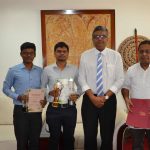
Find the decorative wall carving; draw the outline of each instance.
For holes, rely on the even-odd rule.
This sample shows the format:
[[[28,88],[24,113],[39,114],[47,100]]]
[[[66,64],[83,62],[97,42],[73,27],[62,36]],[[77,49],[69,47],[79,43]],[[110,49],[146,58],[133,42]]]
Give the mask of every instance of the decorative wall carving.
[[[120,45],[118,49],[118,53],[119,51],[121,55],[123,60],[124,70],[126,71],[128,68],[129,67],[134,64],[136,63],[136,56],[135,41],[135,37],[133,36],[129,36],[131,37],[126,38]],[[137,39],[138,44],[143,41],[149,38],[146,37],[141,35],[139,35],[138,34]]]
[[[70,49],[68,63],[76,64],[77,65],[79,64],[80,54],[85,50],[89,49],[93,47],[92,40],[92,32],[96,25],[102,25],[107,27],[109,31],[109,36],[108,47],[113,48],[115,47],[115,26],[114,22],[115,22],[114,10],[73,10],[68,13],[67,9],[66,11],[43,11],[45,10],[41,11],[42,27],[42,43],[44,62],[44,66],[55,62],[55,57],[54,59],[53,53],[54,45],[58,42],[63,41],[67,43],[69,45]]]

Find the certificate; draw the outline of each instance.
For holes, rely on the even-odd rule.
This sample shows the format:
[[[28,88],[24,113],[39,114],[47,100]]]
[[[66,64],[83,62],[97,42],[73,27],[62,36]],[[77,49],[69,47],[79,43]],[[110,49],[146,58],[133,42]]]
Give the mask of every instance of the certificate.
[[[45,94],[44,89],[30,89],[28,92],[28,101],[27,105],[28,109],[28,112],[42,112],[42,107],[40,101],[43,100],[44,100],[44,98]]]
[[[134,127],[141,128],[148,128],[149,130],[150,126],[150,99],[131,99],[132,102],[134,106],[132,107],[131,108],[132,112],[129,112],[127,118],[126,124]]]

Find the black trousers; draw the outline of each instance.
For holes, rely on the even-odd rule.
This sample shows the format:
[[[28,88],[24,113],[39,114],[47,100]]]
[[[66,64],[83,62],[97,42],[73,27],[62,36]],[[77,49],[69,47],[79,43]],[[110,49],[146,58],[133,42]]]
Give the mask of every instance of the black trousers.
[[[83,97],[82,108],[81,108],[83,124],[84,132],[84,149],[87,150],[97,150],[97,140],[98,124],[98,120],[100,124],[100,129],[101,139],[102,141],[100,150],[112,150],[112,145],[114,129],[115,125],[116,109],[116,96],[114,95],[109,98],[105,103],[103,107],[99,108],[95,107],[92,103],[87,95],[85,94]]]
[[[14,107],[13,118],[14,126],[14,130],[17,142],[17,150],[39,150],[39,139],[41,131],[42,125],[42,120],[41,113],[27,113],[23,111],[23,107],[18,105],[15,105]]]
[[[49,145],[49,150],[58,150],[59,148],[59,146],[60,136],[63,129],[63,149],[66,150],[74,150],[74,132],[76,124],[77,115],[77,111],[75,106],[73,106],[66,108],[53,108],[50,103],[47,109],[46,116],[46,121],[49,127],[50,134]]]
[[[145,133],[148,139],[148,147],[149,145],[148,149],[150,150],[150,130],[148,129],[135,129],[137,128],[133,129],[135,128],[129,130],[131,130],[131,133],[133,140],[132,150],[144,150],[144,141]]]

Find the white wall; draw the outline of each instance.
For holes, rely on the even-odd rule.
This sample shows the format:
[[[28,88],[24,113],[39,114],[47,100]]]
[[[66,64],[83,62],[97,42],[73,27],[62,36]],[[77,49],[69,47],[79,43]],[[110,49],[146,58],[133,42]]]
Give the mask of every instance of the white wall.
[[[116,26],[116,50],[119,45],[125,38],[134,34],[134,28],[137,27],[138,34],[150,37],[150,0],[91,0],[4,0],[0,0],[0,88],[2,88],[2,84],[7,71],[9,67],[21,62],[19,54],[20,50],[19,48],[22,43],[26,41],[30,41],[35,43],[37,47],[37,56],[35,60],[35,64],[42,66],[42,59],[41,36],[41,28],[40,11],[45,9],[49,10],[75,9],[115,9],[116,15],[115,14]]]

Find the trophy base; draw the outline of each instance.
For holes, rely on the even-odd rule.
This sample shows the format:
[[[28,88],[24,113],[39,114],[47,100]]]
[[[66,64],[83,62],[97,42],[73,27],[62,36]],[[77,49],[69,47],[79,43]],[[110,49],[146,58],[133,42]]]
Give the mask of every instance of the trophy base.
[[[52,103],[52,107],[53,107],[57,108],[59,104],[58,102],[54,102]]]

